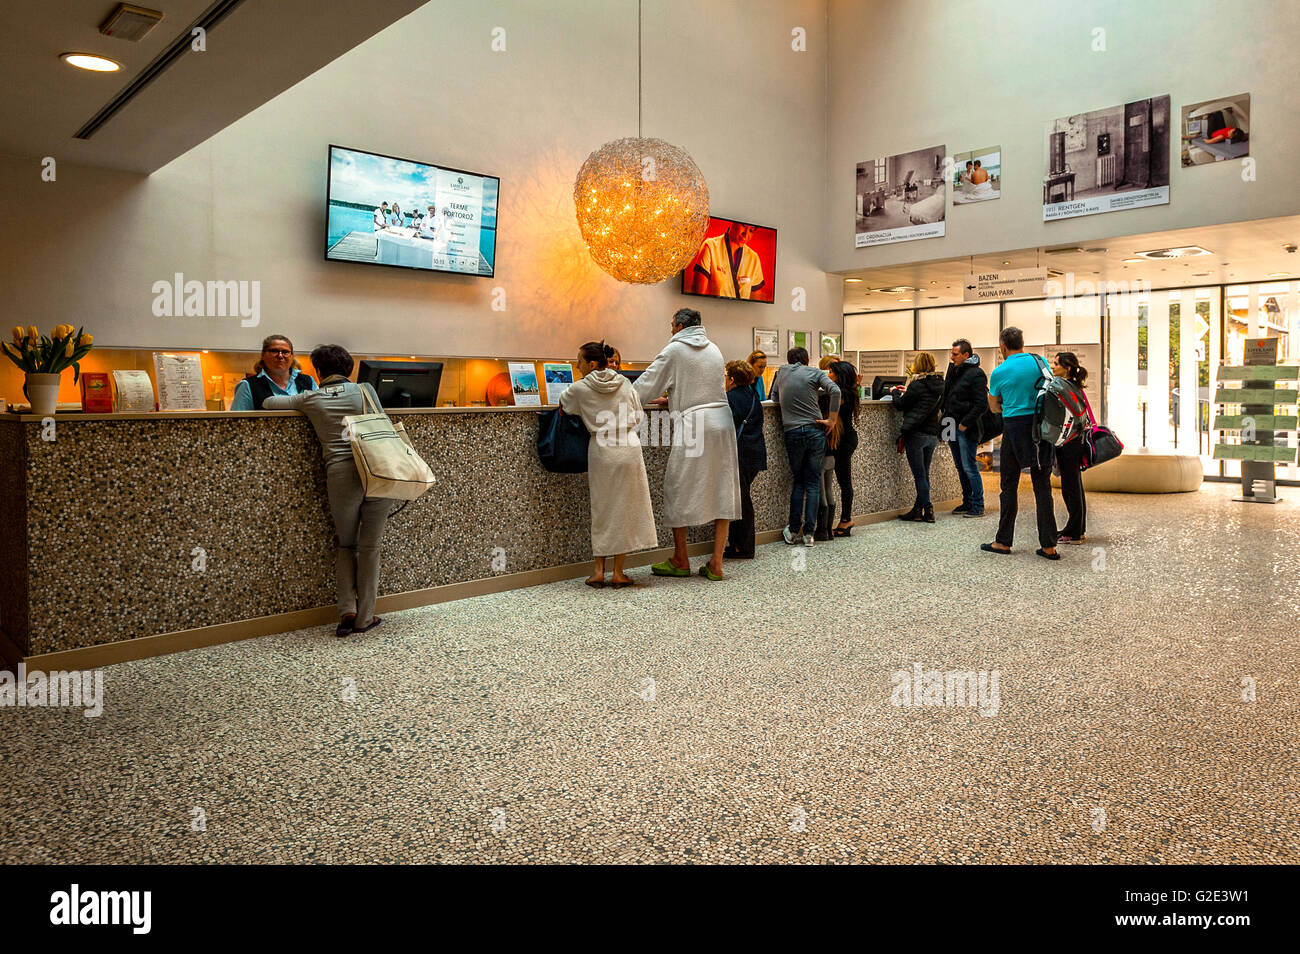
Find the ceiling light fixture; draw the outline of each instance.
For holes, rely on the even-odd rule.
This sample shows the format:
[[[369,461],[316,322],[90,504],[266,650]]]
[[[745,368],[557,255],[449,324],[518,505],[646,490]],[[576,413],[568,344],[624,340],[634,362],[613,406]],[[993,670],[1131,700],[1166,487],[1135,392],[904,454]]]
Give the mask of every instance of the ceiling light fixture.
[[[1211,255],[1210,251],[1198,246],[1184,246],[1142,251],[1134,253],[1139,259],[1154,260],[1165,260],[1198,256]]]
[[[573,191],[577,223],[593,261],[613,277],[626,283],[657,284],[682,271],[700,249],[709,223],[709,191],[703,175],[688,153],[664,140],[642,137],[641,82],[641,5],[638,1],[638,135],[609,142],[590,154],[578,172]]]
[[[71,66],[87,71],[98,72],[115,72],[121,70],[121,64],[113,60],[98,55],[78,52],[67,52],[60,55],[60,59]]]
[[[863,280],[859,278],[844,278],[845,283],[861,283]]]

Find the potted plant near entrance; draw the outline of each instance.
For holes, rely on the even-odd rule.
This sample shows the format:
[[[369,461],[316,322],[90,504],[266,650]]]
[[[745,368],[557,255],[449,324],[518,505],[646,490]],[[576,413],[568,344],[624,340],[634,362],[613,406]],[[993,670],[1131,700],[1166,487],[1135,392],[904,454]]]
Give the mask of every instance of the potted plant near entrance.
[[[56,409],[61,373],[70,366],[74,369],[74,384],[79,380],[79,362],[93,347],[93,337],[65,323],[55,327],[50,335],[40,335],[35,325],[29,327],[15,326],[12,331],[12,341],[3,343],[4,352],[25,374],[24,392],[31,404],[31,413],[43,416],[52,415]]]

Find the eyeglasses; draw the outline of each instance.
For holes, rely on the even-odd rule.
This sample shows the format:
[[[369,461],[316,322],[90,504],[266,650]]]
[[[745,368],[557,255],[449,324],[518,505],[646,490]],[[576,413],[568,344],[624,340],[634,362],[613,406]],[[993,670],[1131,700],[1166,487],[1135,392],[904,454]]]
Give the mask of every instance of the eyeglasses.
[[[278,356],[293,356],[293,350],[278,349],[267,349],[266,353]]]

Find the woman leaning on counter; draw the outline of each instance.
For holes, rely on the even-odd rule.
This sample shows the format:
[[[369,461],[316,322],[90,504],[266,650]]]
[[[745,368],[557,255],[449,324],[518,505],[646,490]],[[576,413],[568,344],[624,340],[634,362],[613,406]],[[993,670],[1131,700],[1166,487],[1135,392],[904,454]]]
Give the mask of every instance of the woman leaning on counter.
[[[259,360],[254,364],[253,373],[237,384],[230,407],[231,411],[264,410],[264,402],[271,396],[293,395],[315,389],[315,383],[311,377],[297,369],[293,345],[286,336],[272,335],[264,339]]]
[[[337,536],[336,570],[337,596],[340,620],[335,634],[341,637],[374,629],[382,620],[374,614],[379,578],[380,545],[392,501],[385,498],[366,498],[343,421],[346,416],[380,411],[379,397],[369,383],[359,385],[349,380],[354,364],[352,356],[339,345],[321,345],[311,353],[312,364],[322,376],[321,387],[291,395],[273,395],[265,399],[266,410],[299,410],[310,420],[320,442],[325,464],[328,501]]]

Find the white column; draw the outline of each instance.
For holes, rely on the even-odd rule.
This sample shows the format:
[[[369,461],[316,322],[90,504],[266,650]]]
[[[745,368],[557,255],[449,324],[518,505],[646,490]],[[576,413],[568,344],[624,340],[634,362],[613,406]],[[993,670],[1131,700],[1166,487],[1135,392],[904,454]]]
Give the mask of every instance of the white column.
[[[1110,346],[1107,393],[1107,417],[1109,426],[1116,432],[1127,447],[1137,450],[1141,445],[1141,417],[1138,402],[1138,311],[1136,294],[1107,296],[1108,319],[1110,330]]]
[[[1179,381],[1178,447],[1180,453],[1192,454],[1201,453],[1197,448],[1198,432],[1198,404],[1199,382],[1197,345],[1200,339],[1197,333],[1201,325],[1201,319],[1197,311],[1197,305],[1200,300],[1197,296],[1208,291],[1204,289],[1188,289],[1183,292],[1180,310]]]
[[[1208,394],[1211,405],[1211,426],[1214,418],[1219,412],[1219,406],[1213,402],[1218,386],[1218,372],[1223,359],[1221,344],[1225,319],[1221,313],[1222,297],[1219,289],[1211,289],[1209,319],[1210,325],[1208,354],[1209,362]],[[1206,475],[1218,475],[1221,461],[1207,459],[1204,471]],[[1220,441],[1223,432],[1212,429],[1209,434],[1211,449]]]
[[[1166,451],[1172,446],[1170,431],[1169,370],[1169,316],[1170,296],[1169,292],[1152,292],[1149,296],[1148,319],[1146,397],[1147,406],[1146,417],[1147,446],[1153,450]]]

